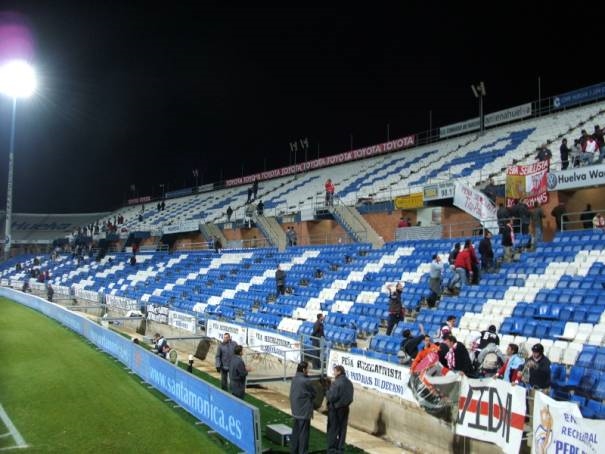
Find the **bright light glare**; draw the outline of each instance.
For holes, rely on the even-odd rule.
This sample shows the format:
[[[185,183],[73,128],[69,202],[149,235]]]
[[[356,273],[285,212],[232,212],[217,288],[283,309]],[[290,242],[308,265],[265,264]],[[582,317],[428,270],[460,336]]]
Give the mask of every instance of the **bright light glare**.
[[[37,85],[36,75],[33,67],[23,60],[14,60],[6,63],[0,67],[0,92],[13,98],[25,98],[29,97],[35,92]]]

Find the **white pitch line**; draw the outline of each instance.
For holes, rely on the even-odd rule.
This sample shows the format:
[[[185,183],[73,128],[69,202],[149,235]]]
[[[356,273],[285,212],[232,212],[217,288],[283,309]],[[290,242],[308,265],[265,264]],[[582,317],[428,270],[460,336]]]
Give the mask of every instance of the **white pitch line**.
[[[22,448],[27,447],[27,444],[17,429],[14,425],[2,406],[0,403],[0,417],[9,431],[13,437],[16,443],[16,448]],[[8,448],[3,448],[1,450],[5,450]]]

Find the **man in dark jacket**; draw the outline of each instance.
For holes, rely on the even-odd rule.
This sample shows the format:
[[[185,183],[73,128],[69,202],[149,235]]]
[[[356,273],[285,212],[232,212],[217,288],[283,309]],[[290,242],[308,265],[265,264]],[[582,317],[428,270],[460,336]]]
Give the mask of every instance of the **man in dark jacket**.
[[[514,236],[512,224],[512,220],[509,219],[502,233],[502,245],[504,249],[504,261],[508,262],[512,261],[513,255]]]
[[[424,341],[425,334],[423,325],[419,323],[420,334],[416,336],[412,336],[410,329],[405,329],[402,334],[403,335],[403,339],[401,343],[401,348],[412,360],[417,356],[420,343]]]
[[[286,275],[285,271],[281,269],[281,265],[278,265],[275,275],[277,291],[277,295],[281,294],[281,295],[285,294],[285,287]]]
[[[291,410],[294,421],[290,442],[290,450],[291,454],[306,454],[308,450],[310,430],[310,420],[313,415],[313,401],[316,395],[316,391],[307,375],[308,371],[308,364],[305,360],[298,364],[296,374],[292,381],[289,395]]]
[[[311,335],[313,339],[312,340],[312,345],[317,348],[312,352],[314,357],[312,359],[313,367],[317,369],[321,367],[321,352],[320,347],[321,341],[320,339],[324,337],[324,316],[322,313],[318,313],[316,321],[313,326],[313,330]]]
[[[223,337],[223,342],[217,347],[217,351],[215,357],[215,364],[217,372],[221,372],[221,388],[226,391],[228,391],[228,379],[230,367],[230,363],[233,356],[235,347],[238,346],[236,342],[232,341],[229,333],[225,333]]]
[[[443,340],[449,350],[445,355],[445,366],[454,371],[461,372],[469,377],[474,377],[473,367],[469,352],[463,343],[457,341],[455,337],[451,335],[446,335]]]
[[[403,287],[402,283],[398,282],[394,290],[393,289],[392,285],[386,286],[389,291],[389,314],[386,335],[390,335],[395,325],[400,321],[404,320],[404,311],[401,298]]]
[[[326,393],[326,398],[328,406],[328,418],[327,429],[328,453],[344,453],[345,443],[348,421],[349,411],[349,407],[353,401],[354,393],[354,388],[352,383],[346,375],[344,367],[340,365],[336,365],[333,370],[335,379]]]
[[[484,237],[479,244],[479,252],[481,256],[481,267],[484,272],[489,272],[493,270],[494,266],[494,254],[491,242],[492,233],[488,230],[485,230]]]
[[[235,396],[244,400],[246,384],[246,378],[250,369],[245,364],[242,358],[243,348],[241,345],[236,345],[230,363],[229,373],[231,392]]]
[[[497,217],[499,229],[499,234],[503,234],[508,220],[511,216],[511,214],[508,208],[503,205],[505,204],[501,203],[500,202],[497,212]]]

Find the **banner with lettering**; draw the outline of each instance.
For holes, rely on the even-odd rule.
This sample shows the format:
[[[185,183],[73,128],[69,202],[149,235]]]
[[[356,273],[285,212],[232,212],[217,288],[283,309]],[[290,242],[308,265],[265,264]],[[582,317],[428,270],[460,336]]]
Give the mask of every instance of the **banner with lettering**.
[[[334,155],[328,156],[305,162],[281,168],[236,178],[224,181],[226,187],[251,183],[256,180],[257,181],[271,179],[308,171],[320,168],[344,163],[385,153],[389,153],[416,145],[416,135],[407,136],[386,142]]]
[[[537,454],[574,453],[583,454],[595,454],[605,452],[605,445],[601,440],[605,430],[605,421],[587,419],[582,416],[577,404],[567,401],[556,401],[540,392],[536,392],[533,412],[532,453]]]
[[[455,186],[453,204],[474,217],[479,220],[484,227],[494,231],[498,230],[496,218],[496,207],[486,195],[463,184],[456,182]]]
[[[300,342],[295,339],[272,332],[248,328],[248,346],[253,350],[266,353],[273,356],[293,362],[298,363],[301,361],[300,348]]]
[[[455,433],[476,439],[497,444],[505,454],[515,454],[519,453],[523,432],[526,409],[526,389],[520,386],[512,386],[510,383],[495,379],[483,380],[470,379],[462,377],[458,409],[458,419]]]
[[[240,345],[247,346],[247,335],[248,329],[244,326],[217,320],[209,319],[206,324],[206,333],[208,337],[222,341],[225,333],[229,333],[233,341]]]
[[[197,319],[195,316],[183,313],[170,310],[168,314],[168,321],[169,325],[178,328],[185,330],[192,333],[196,333],[197,323]]]
[[[417,403],[408,385],[410,375],[408,367],[395,364],[388,362],[370,358],[360,355],[352,354],[342,351],[330,350],[329,360],[327,371],[328,375],[333,376],[333,368],[336,364],[344,366],[347,376],[352,382],[364,387],[376,390],[386,394],[393,395],[411,402]]]
[[[548,181],[549,161],[547,160],[528,165],[515,165],[507,168],[506,188],[505,191],[507,208],[515,205],[515,200],[521,200],[531,208],[535,206],[536,202],[543,204],[548,203]]]

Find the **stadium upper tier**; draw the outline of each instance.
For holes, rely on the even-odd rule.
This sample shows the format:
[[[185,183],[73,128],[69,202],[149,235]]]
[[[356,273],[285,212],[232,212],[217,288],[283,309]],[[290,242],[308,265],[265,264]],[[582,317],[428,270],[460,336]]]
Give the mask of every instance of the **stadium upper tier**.
[[[355,205],[360,200],[391,200],[397,196],[420,191],[427,184],[455,180],[473,186],[493,175],[503,177],[505,168],[515,160],[529,162],[534,160],[536,147],[551,141],[554,161],[558,161],[558,148],[562,137],[568,137],[570,145],[584,127],[592,131],[592,125],[605,122],[605,102],[586,106],[487,130],[484,135],[466,135],[393,153],[315,170],[293,176],[260,181],[257,199],[263,201],[266,215],[272,216],[313,210],[324,203],[324,183],[329,177],[335,183],[337,197],[348,205]],[[156,230],[166,225],[185,221],[208,222],[225,222],[227,207],[231,206],[234,211],[232,219],[243,219],[250,184],[168,200],[164,211],[158,211],[153,203],[147,203],[143,212],[140,204],[123,208],[102,220],[113,220],[114,216],[124,215],[127,230]]]
[[[401,280],[405,282],[403,302],[410,312],[419,307],[422,299],[428,295],[428,270],[432,254],[438,253],[445,259],[453,244],[454,240],[424,240],[389,243],[377,251],[366,244],[290,248],[281,253],[274,249],[232,250],[219,254],[206,251],[176,254],[158,252],[137,254],[137,265],[130,265],[128,254],[112,254],[97,262],[89,258],[60,257],[55,261],[41,256],[39,270],[50,272],[50,281],[58,294],[86,295],[90,300],[102,293],[109,305],[137,307],[142,304],[150,304],[207,317],[213,316],[291,335],[308,335],[318,311],[326,314],[326,339],[331,347],[343,348],[388,361],[396,361],[403,329],[408,328],[417,333],[421,322],[426,332],[436,335],[448,315],[456,315],[459,322],[453,333],[470,347],[481,331],[493,323],[502,335],[501,348],[513,341],[527,351],[532,344],[541,342],[551,360],[556,380],[553,395],[571,398],[570,391],[584,399],[583,411],[590,415],[599,414],[588,401],[605,397],[605,302],[601,297],[605,286],[605,233],[598,231],[584,230],[557,234],[554,242],[540,244],[535,252],[523,252],[518,262],[502,265],[498,272],[484,275],[479,286],[465,286],[459,296],[444,297],[436,309],[421,308],[415,318],[400,323],[389,337],[378,333],[388,317],[388,298],[385,285]],[[35,261],[33,256],[24,256],[1,265],[0,276],[3,284],[20,285]],[[292,292],[276,296],[275,271],[279,263],[286,273],[286,285]],[[368,349],[357,348],[357,343],[369,336],[373,336]],[[497,256],[502,254],[497,236],[494,240]],[[25,268],[18,271],[15,266],[19,260]],[[447,283],[451,271],[447,270],[444,279]],[[565,366],[571,367],[569,378]]]

